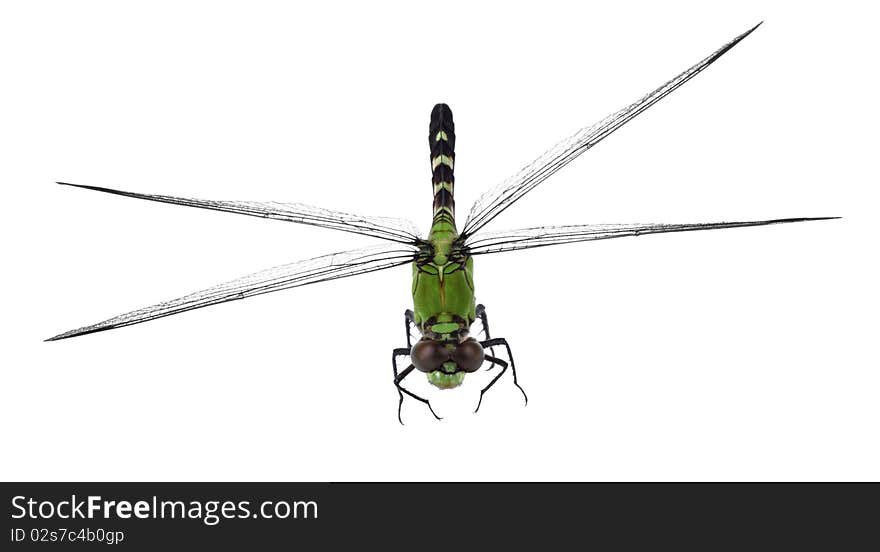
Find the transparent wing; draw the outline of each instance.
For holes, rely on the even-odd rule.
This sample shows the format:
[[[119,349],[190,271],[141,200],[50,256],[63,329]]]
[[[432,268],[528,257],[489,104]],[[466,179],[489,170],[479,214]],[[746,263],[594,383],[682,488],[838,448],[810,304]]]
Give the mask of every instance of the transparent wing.
[[[98,323],[65,332],[48,339],[52,341],[128,326],[200,308],[272,292],[386,269],[410,263],[418,252],[416,248],[388,244],[356,250],[335,253],[275,267],[171,300],[123,314]]]
[[[659,233],[680,232],[734,228],[833,219],[839,217],[819,217],[815,218],[795,218],[755,221],[678,224],[651,223],[647,224],[606,224],[538,227],[482,234],[465,242],[465,250],[472,255],[488,254],[561,244],[608,239]]]
[[[101,187],[58,182],[58,184],[146,200],[234,213],[298,223],[349,232],[407,244],[415,243],[420,237],[416,226],[409,220],[383,217],[363,216],[295,203],[204,200],[161,195],[144,194]]]
[[[496,187],[483,194],[472,207],[461,234],[466,237],[472,235],[531,190],[577,157],[702,71],[757,28],[756,25],[698,63],[635,102],[614,113],[590,127],[583,128],[567,139],[562,141],[514,175]]]

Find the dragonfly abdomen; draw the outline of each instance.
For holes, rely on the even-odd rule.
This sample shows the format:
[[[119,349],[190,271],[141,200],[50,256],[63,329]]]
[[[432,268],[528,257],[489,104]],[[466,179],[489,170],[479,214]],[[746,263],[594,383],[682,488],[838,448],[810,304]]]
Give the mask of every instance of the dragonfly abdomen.
[[[448,105],[441,103],[435,105],[432,111],[429,127],[429,143],[431,155],[432,179],[434,199],[433,204],[433,224],[450,224],[453,230],[455,226],[454,215],[454,154],[455,138],[453,118],[451,110]]]

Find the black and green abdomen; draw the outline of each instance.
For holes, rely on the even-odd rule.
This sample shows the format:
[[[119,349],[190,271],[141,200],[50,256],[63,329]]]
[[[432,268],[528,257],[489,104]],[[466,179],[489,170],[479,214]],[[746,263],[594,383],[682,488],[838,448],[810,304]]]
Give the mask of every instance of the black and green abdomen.
[[[454,200],[454,165],[455,129],[451,109],[445,104],[436,104],[432,111],[429,127],[429,143],[431,155],[432,181],[434,197],[433,208],[434,224],[440,221],[449,224],[454,232],[455,227],[454,214],[455,205]]]

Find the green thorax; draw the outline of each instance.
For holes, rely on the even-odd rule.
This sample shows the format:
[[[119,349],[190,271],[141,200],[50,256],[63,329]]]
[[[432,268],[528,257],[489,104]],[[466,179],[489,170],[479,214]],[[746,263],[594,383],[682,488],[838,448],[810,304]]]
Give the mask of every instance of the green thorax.
[[[446,222],[438,222],[433,225],[427,241],[423,246],[423,253],[413,264],[413,293],[415,320],[423,335],[444,341],[457,340],[464,337],[475,318],[475,308],[473,274],[473,259],[458,252],[454,246],[455,240],[458,236],[454,226]]]

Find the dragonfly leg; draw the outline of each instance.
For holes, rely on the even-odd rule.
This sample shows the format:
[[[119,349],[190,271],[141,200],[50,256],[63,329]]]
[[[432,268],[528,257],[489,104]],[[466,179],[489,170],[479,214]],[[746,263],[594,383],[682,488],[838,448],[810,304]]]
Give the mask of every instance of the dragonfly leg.
[[[405,316],[405,330],[407,343],[407,347],[411,349],[412,346],[411,341],[411,326],[415,324],[415,320],[413,310],[407,309],[404,314]]]
[[[397,360],[397,356],[406,356],[410,354],[410,349],[400,348],[395,348],[392,353],[392,363],[395,386],[397,389],[399,396],[399,401],[398,414],[399,422],[403,425],[401,414],[403,399],[403,394],[399,382],[401,378],[398,373]]]
[[[487,339],[491,339],[485,305],[481,304],[477,304],[475,309],[475,313],[477,318],[481,319],[482,330]]]
[[[502,370],[492,379],[488,385],[481,390],[479,400],[474,412],[475,414],[479,411],[484,395],[504,374],[507,370],[509,365],[506,361],[494,357],[489,355],[485,355],[484,359],[492,364],[487,371],[496,365],[496,364],[502,366]]]
[[[506,349],[510,367],[513,375],[514,384],[520,391],[523,395],[526,405],[528,402],[528,398],[523,388],[519,385],[513,356],[509,344],[505,338],[494,338],[479,342],[484,348],[489,347],[491,352],[491,346],[504,346]],[[486,354],[485,359],[490,361],[494,367],[495,364],[502,366],[502,370],[481,392],[480,397],[480,401],[475,412],[479,409],[484,393],[494,385],[507,370],[507,362]]]
[[[399,422],[403,425],[402,418],[402,406],[405,394],[417,400],[426,404],[432,414],[436,419],[441,420],[442,418],[438,416],[432,407],[429,401],[409,391],[401,385],[402,380],[408,376],[416,368],[411,364],[401,372],[398,373],[397,361],[397,357],[402,356],[408,356],[410,352],[410,348],[395,348],[392,354],[392,362],[394,377],[394,384],[399,394],[398,415]]]
[[[478,304],[475,310],[476,316],[480,319],[482,327],[482,331],[485,336],[487,340],[491,338],[486,310],[485,306],[482,304]],[[490,354],[494,357],[495,355],[494,348],[490,346]],[[494,362],[487,370],[491,370],[495,366]]]

